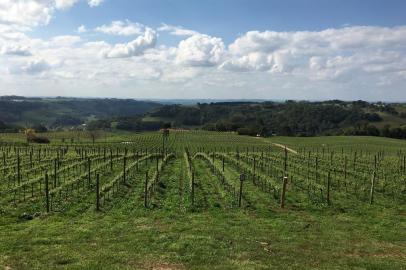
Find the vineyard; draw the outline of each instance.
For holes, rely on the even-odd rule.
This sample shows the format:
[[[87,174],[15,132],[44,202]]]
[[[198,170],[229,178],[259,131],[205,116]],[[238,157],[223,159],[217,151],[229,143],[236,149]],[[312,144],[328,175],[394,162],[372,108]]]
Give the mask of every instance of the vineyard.
[[[212,269],[218,264],[220,269],[317,268],[324,269],[334,265],[338,269],[352,267],[363,269],[400,269],[406,266],[406,208],[406,146],[403,142],[373,145],[355,143],[320,145],[299,140],[279,141],[220,133],[193,131],[171,131],[167,133],[153,133],[126,135],[124,140],[91,143],[86,141],[77,142],[68,139],[44,146],[25,144],[21,142],[3,142],[0,147],[0,203],[1,225],[0,265],[10,269],[26,269],[49,267],[96,268],[102,266],[149,269]],[[52,247],[47,250],[45,244]]]

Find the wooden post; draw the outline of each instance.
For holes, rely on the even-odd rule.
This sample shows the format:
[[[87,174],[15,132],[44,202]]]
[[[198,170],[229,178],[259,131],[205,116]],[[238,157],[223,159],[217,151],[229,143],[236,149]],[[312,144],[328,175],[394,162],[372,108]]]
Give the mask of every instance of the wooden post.
[[[97,174],[96,179],[96,210],[99,211],[100,211],[100,191],[99,174]]]
[[[370,204],[372,205],[374,201],[374,196],[375,182],[377,166],[377,160],[375,155],[374,165],[374,169],[371,181],[370,198]]]
[[[285,204],[285,196],[287,184],[288,179],[287,176],[284,176],[283,179],[282,191],[280,201],[280,207],[283,208],[284,208]]]
[[[240,184],[239,195],[238,204],[239,208],[241,208],[242,202],[243,185],[243,183],[245,179],[245,174],[240,174]]]
[[[225,165],[225,159],[223,155],[222,160],[222,170],[224,173]]]
[[[144,196],[144,207],[147,208],[148,204],[147,191],[148,193],[148,172],[147,170],[145,177],[145,181]]]
[[[126,181],[126,156],[124,156],[123,163],[124,163],[123,166],[123,182],[125,185]]]
[[[191,194],[192,206],[194,206],[195,198],[194,199],[195,192],[194,187],[195,189],[195,176],[193,171],[192,173],[192,179]]]
[[[331,176],[331,172],[330,168],[328,172],[327,187],[327,204],[330,205],[330,186]]]
[[[91,177],[91,161],[89,157],[88,159],[88,184],[90,187]]]
[[[110,150],[110,170],[113,171],[113,153],[111,147]]]
[[[49,198],[49,182],[48,175],[46,172],[45,177],[45,187],[46,203],[46,211],[48,212],[50,211]]]
[[[57,185],[57,161],[58,160],[54,159],[54,180],[53,187],[55,188]]]
[[[20,163],[20,159],[19,150],[17,153],[17,177],[18,185],[20,185],[21,177],[21,172]]]

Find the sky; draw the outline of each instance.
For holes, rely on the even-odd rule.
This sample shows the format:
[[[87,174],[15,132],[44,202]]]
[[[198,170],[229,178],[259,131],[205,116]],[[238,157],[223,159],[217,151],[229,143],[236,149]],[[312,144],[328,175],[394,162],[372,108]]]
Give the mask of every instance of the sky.
[[[148,99],[276,99],[321,100],[331,99],[381,101],[406,101],[406,1],[356,0],[204,0],[0,0],[0,95],[105,97]]]

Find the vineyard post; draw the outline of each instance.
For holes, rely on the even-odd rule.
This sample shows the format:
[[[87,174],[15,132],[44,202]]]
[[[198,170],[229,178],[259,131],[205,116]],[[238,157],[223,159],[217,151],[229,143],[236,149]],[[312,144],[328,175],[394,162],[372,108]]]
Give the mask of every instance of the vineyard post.
[[[159,161],[159,156],[157,156],[156,159],[156,170],[158,173]]]
[[[193,171],[192,174],[192,179],[191,194],[192,206],[194,206],[194,205],[195,197],[194,199],[195,192],[194,187],[195,189],[195,175]]]
[[[284,176],[283,179],[282,191],[280,201],[280,207],[283,208],[284,208],[285,204],[285,196],[287,184],[288,178],[287,176]]]
[[[253,161],[253,177],[252,175],[253,179],[253,183],[255,184],[256,172],[256,159],[254,156]]]
[[[284,152],[284,176],[287,176],[287,163],[288,155],[287,148],[285,145]]]
[[[372,205],[374,201],[374,196],[375,182],[377,166],[377,160],[375,155],[374,165],[374,169],[371,181],[370,199],[370,204]]]
[[[113,152],[111,148],[110,149],[110,171],[113,171]]]
[[[245,174],[243,173],[244,174],[240,174],[240,184],[239,195],[238,204],[239,208],[241,208],[242,200],[243,184],[243,183],[245,179]]]
[[[17,153],[17,176],[18,184],[20,185],[21,178],[20,163],[20,159],[19,150]]]
[[[145,177],[145,181],[144,196],[144,207],[147,208],[148,204],[147,206],[148,202],[147,200],[148,184],[148,171],[146,171]]]
[[[215,160],[215,153],[213,150],[212,155],[212,159],[213,167],[212,168],[214,174],[215,168],[215,162],[214,164]]]
[[[123,163],[123,182],[125,185],[126,181],[126,160],[127,162],[126,158],[127,158],[125,154],[123,161],[124,165]]]
[[[327,204],[330,205],[330,189],[331,173],[331,167],[328,172],[327,187]]]
[[[223,155],[222,160],[222,169],[223,173],[224,171],[225,167],[224,169],[225,165],[225,159]]]
[[[406,174],[406,157],[404,154],[403,159],[403,174]]]
[[[139,154],[137,150],[136,159],[136,169],[137,173],[139,169],[139,163],[138,165],[139,161],[138,163],[139,159]]]
[[[49,200],[49,184],[48,173],[46,173],[45,176],[45,187],[46,203],[46,210],[48,213],[50,209]]]
[[[54,159],[54,180],[53,187],[55,188],[57,184],[57,159]]]
[[[99,187],[100,189],[99,184],[99,174],[97,174],[96,179],[96,210],[99,211],[100,209],[100,191]]]
[[[90,187],[91,177],[91,161],[89,157],[88,159],[88,184]]]
[[[4,151],[3,152],[3,176],[5,174],[6,166],[6,155]]]

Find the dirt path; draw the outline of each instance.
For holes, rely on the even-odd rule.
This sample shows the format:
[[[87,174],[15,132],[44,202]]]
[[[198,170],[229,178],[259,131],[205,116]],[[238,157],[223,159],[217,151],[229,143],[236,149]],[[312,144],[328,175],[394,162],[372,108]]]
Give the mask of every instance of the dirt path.
[[[271,143],[274,145],[281,148],[285,149],[285,146],[287,150],[288,151],[292,153],[297,154],[299,153],[297,151],[292,149],[284,145],[277,143]]]

